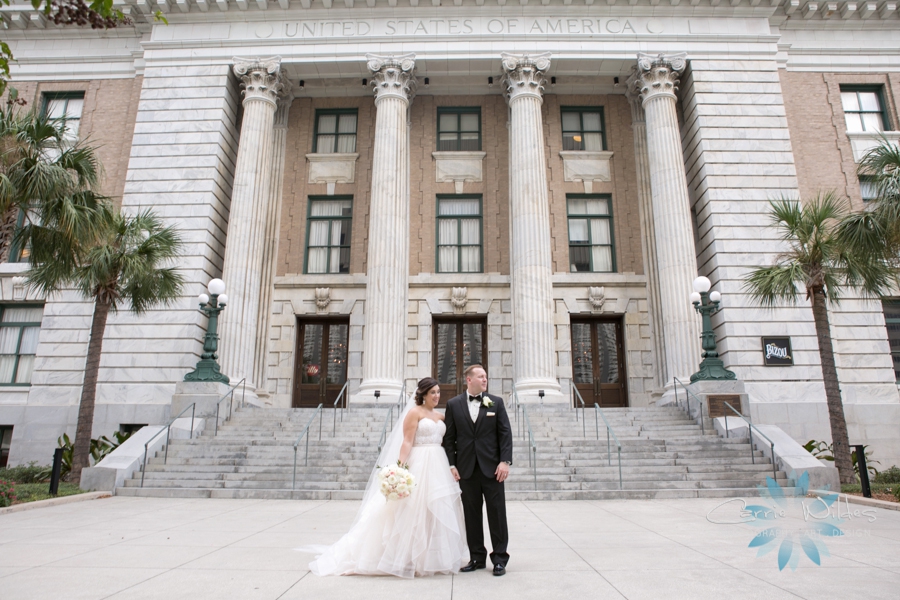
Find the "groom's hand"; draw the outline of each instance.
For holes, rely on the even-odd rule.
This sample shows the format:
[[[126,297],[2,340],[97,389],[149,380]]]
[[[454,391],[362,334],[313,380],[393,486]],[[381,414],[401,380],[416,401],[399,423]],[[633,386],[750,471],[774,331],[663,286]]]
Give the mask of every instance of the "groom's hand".
[[[460,476],[458,471],[455,467],[451,467],[451,473],[454,478],[456,482],[460,481]]]
[[[496,469],[495,474],[497,481],[501,483],[505,481],[509,474],[509,466],[506,462],[502,462],[498,464]]]

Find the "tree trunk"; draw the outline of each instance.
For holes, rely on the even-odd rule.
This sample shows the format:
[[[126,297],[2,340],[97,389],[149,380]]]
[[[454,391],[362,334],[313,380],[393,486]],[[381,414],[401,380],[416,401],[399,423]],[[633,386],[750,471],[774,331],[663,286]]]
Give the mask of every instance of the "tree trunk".
[[[79,409],[70,480],[74,482],[80,482],[82,468],[90,467],[90,447],[92,432],[97,385],[104,333],[111,305],[98,300],[95,304],[87,355],[82,393]]]
[[[822,289],[817,289],[811,296],[813,314],[816,331],[832,437],[835,465],[839,472],[841,484],[852,484],[857,483],[852,464],[847,426],[844,414],[835,361],[825,294]]]
[[[12,242],[16,232],[16,225],[18,220],[19,208],[16,206],[11,206],[5,213],[0,220],[0,262],[8,262],[10,258],[10,254],[12,247]]]

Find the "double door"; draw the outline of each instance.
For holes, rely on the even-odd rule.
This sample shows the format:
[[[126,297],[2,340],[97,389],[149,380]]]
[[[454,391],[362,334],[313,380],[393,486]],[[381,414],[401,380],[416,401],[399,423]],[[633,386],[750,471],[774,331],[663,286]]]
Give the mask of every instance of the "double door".
[[[480,364],[486,368],[487,349],[486,320],[482,318],[447,319],[435,318],[433,328],[433,376],[440,383],[441,393],[440,406],[445,406],[447,401],[466,390],[466,384],[464,372],[467,367],[474,364]]]
[[[321,403],[331,408],[347,378],[348,339],[349,323],[347,319],[298,320],[297,350],[295,356],[294,387],[292,401],[292,407],[314,407]]]
[[[573,318],[571,323],[573,367],[573,383],[583,398],[587,407],[592,407],[595,402],[602,407],[627,407],[627,396],[622,327],[621,319],[600,319],[582,320]]]

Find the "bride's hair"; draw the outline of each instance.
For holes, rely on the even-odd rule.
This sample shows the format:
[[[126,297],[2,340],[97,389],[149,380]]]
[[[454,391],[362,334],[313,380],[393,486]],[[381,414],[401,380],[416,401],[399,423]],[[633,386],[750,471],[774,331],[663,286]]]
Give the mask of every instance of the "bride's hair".
[[[425,397],[432,388],[439,385],[439,383],[436,379],[429,377],[425,377],[418,382],[416,391],[415,392],[415,403],[420,406],[424,404]]]

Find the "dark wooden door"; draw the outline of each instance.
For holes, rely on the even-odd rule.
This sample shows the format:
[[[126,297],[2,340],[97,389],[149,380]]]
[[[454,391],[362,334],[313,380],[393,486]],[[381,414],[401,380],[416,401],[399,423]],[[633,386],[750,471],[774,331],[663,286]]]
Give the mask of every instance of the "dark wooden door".
[[[580,320],[572,319],[573,382],[589,408],[596,402],[602,407],[623,407],[628,406],[622,329],[621,319],[589,320]]]
[[[332,406],[345,382],[347,374],[348,340],[349,320],[298,320],[298,342],[295,362],[294,387],[292,407],[314,407],[321,403],[328,407]]]
[[[486,368],[487,349],[486,320],[478,317],[459,319],[435,319],[433,335],[433,377],[440,382],[441,392],[441,400],[439,406],[445,406],[448,400],[463,392],[466,388],[464,369],[473,364],[480,364]]]

